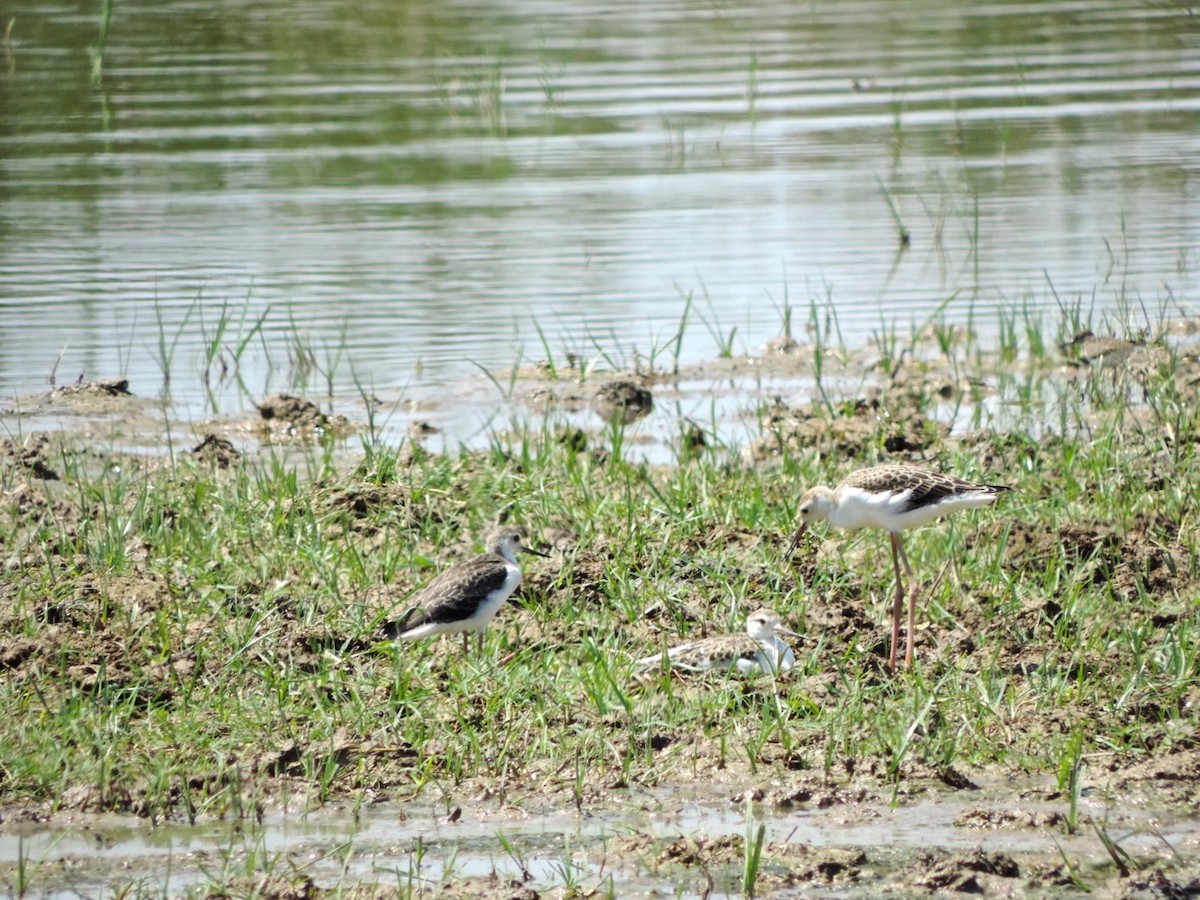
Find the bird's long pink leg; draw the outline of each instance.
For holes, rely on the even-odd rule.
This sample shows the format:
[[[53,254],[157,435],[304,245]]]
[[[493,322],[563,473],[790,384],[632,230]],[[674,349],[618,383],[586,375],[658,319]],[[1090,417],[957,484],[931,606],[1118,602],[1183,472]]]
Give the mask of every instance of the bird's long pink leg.
[[[896,583],[896,591],[893,606],[893,623],[891,643],[889,658],[889,668],[894,671],[896,667],[896,655],[899,637],[900,620],[904,593],[903,580],[901,575],[900,560],[903,551],[898,534],[890,532]]]
[[[913,656],[915,632],[915,612],[917,585],[901,541],[898,535],[894,535],[895,545],[898,549],[900,558],[903,563],[909,582],[907,635],[906,644],[905,663],[906,667],[911,667],[913,662]],[[897,607],[897,617],[899,611]]]

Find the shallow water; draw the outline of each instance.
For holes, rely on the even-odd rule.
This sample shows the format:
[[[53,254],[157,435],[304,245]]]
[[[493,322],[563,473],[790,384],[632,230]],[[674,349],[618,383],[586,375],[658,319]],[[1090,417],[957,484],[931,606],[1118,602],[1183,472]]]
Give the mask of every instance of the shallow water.
[[[838,895],[866,895],[891,879],[917,851],[969,852],[975,848],[1011,855],[1028,878],[1030,864],[1066,855],[1083,873],[1106,865],[1107,855],[1089,826],[1070,837],[1060,828],[976,828],[954,825],[955,818],[973,804],[1027,812],[1065,812],[1065,804],[1022,799],[1022,785],[993,786],[982,790],[928,795],[891,807],[883,802],[850,803],[823,810],[809,807],[784,810],[746,804],[729,800],[738,793],[730,788],[673,788],[614,796],[612,805],[580,815],[572,809],[501,808],[491,804],[467,804],[456,821],[449,821],[444,810],[420,804],[383,803],[363,809],[357,822],[348,808],[327,807],[304,816],[267,816],[262,825],[150,826],[143,820],[114,816],[84,817],[78,825],[0,833],[0,872],[13,868],[21,855],[27,861],[31,890],[42,896],[74,896],[136,883],[146,892],[175,892],[238,875],[302,870],[324,888],[379,882],[407,888],[490,876],[526,880],[540,889],[561,888],[570,881],[594,887],[612,878],[622,896],[658,890],[673,896],[698,897],[704,883],[698,871],[673,866],[657,858],[677,837],[711,840],[744,835],[765,824],[767,845],[805,847],[814,852],[836,847],[866,850],[868,874],[854,886],[842,885]],[[1094,818],[1133,857],[1188,856],[1200,847],[1200,822],[1179,812],[1132,804],[1122,808],[1085,798],[1080,807],[1084,822]],[[765,873],[785,874],[790,864],[768,850]],[[735,876],[713,864],[719,892],[738,888],[720,883]],[[632,837],[641,837],[640,850],[629,850]]]
[[[271,390],[291,387],[352,400],[373,391],[423,404],[480,389],[473,377],[548,356],[632,364],[750,352],[781,331],[786,303],[800,338],[813,305],[833,324],[831,337],[855,348],[895,323],[901,336],[937,310],[995,340],[999,309],[1046,313],[1056,329],[1063,309],[1150,325],[1158,315],[1192,312],[1197,294],[1200,25],[1183,6],[1090,2],[1011,4],[778,3],[543,3],[233,2],[204,6],[176,0],[118,1],[96,81],[88,49],[99,47],[99,12],[74,2],[17,0],[3,14],[14,23],[0,54],[0,390],[5,400],[59,383],[125,372],[139,396],[157,397],[168,373],[173,417],[186,422],[242,409]],[[901,251],[889,196],[911,237]],[[460,431],[487,427],[475,413]]]

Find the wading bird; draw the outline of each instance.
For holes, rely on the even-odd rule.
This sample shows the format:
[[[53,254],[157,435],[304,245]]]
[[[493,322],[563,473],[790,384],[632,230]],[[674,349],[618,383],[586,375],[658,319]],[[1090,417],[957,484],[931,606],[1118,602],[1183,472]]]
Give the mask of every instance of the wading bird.
[[[546,553],[524,546],[521,530],[513,527],[500,527],[489,533],[485,553],[452,566],[410,597],[402,617],[383,625],[386,634],[403,639],[416,639],[432,635],[463,633],[464,652],[468,651],[468,635],[473,632],[478,635],[478,648],[482,650],[484,630],[521,581],[522,575],[517,559],[518,552],[547,557]]]
[[[785,554],[790,557],[811,523],[822,521],[843,529],[880,528],[889,532],[896,580],[889,668],[895,669],[904,587],[900,563],[910,581],[905,666],[912,666],[913,652],[916,588],[900,534],[902,530],[923,525],[946,513],[962,509],[986,506],[994,501],[997,494],[1012,490],[1006,486],[977,484],[953,476],[904,465],[882,465],[853,472],[834,488],[820,486],[809,489],[799,501],[800,523]]]

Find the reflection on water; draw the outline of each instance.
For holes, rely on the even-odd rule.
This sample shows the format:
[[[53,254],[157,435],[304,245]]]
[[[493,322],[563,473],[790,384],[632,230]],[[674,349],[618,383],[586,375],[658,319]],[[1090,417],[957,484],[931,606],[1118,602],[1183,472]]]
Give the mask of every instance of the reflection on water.
[[[785,303],[797,309],[797,332],[814,304],[833,313],[841,340],[856,347],[895,321],[903,333],[935,311],[994,335],[997,309],[1047,311],[1055,328],[1062,308],[1145,321],[1194,311],[1199,286],[1200,22],[1182,6],[1091,2],[968,5],[939,2],[751,3],[395,3],[391,0],[194,3],[140,0],[116,3],[98,83],[90,79],[100,13],[72,0],[15,0],[0,83],[0,392],[6,398],[43,389],[52,371],[60,382],[127,372],[135,393],[155,395],[169,370],[173,397],[184,420],[237,406],[296,380],[349,397],[371,390],[419,393],[524,359],[648,355],[684,331],[678,354],[686,361],[749,350],[780,333]],[[208,362],[212,398],[201,389]]]

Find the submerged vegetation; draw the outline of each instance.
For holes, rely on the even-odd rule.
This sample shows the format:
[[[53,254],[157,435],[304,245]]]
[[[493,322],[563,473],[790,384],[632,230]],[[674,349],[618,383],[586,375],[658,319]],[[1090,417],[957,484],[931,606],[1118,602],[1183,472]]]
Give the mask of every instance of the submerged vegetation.
[[[1200,368],[1182,345],[1126,341],[1126,349],[1085,359],[1014,312],[1001,325],[1002,346],[985,352],[968,333],[931,320],[904,340],[881,326],[868,382],[845,388],[852,353],[830,341],[837,323],[809,329],[809,345],[791,341],[788,351],[817,380],[808,406],[764,402],[754,413],[762,429],[746,447],[700,435],[668,466],[637,459],[621,419],[586,435],[565,426],[554,407],[538,423],[493,434],[489,446],[448,455],[383,445],[369,427],[353,448],[314,429],[308,442],[268,444],[254,454],[130,457],[83,444],[77,435],[5,440],[0,478],[0,671],[0,806],[39,818],[67,811],[131,812],[155,823],[260,818],[272,811],[417,798],[451,812],[471,800],[504,808],[537,802],[587,814],[633,792],[675,785],[724,785],[761,805],[842,805],[874,797],[899,804],[929,788],[964,789],[984,773],[1042,773],[1053,782],[1064,835],[1082,828],[1084,788],[1190,806],[1200,797],[1200,548],[1195,485],[1200,483]],[[906,461],[1014,487],[1002,504],[912,533],[906,547],[922,580],[918,667],[892,675],[886,668],[887,544],[881,535],[826,533],[787,562],[783,554],[803,489],[879,461]],[[486,633],[482,655],[445,639],[400,646],[381,635],[380,624],[439,569],[478,550],[481,535],[498,521],[519,524],[556,555],[527,564],[524,584]],[[763,605],[777,609],[797,632],[795,668],[776,677],[634,675],[634,661],[678,637],[741,630],[746,613]],[[763,894],[788,881],[785,851],[750,820],[720,869],[727,890]],[[1101,881],[1113,873],[1067,864],[1026,878]],[[566,849],[559,886],[588,880]],[[216,327],[203,371],[220,357],[223,329]],[[240,326],[239,347],[259,333],[262,321]],[[566,379],[574,360],[542,370]],[[611,894],[610,876],[584,885]]]

